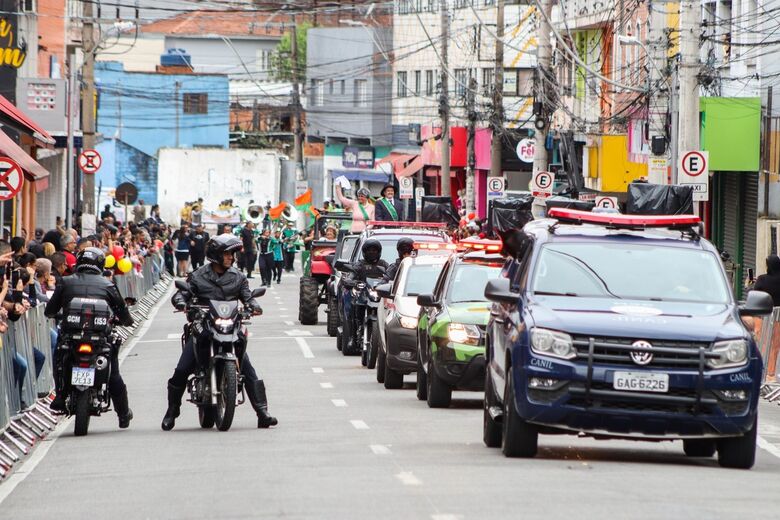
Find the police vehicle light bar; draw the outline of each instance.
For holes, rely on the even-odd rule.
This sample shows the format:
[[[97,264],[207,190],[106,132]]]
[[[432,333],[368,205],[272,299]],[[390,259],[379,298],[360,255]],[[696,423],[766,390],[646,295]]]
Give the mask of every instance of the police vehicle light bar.
[[[426,242],[415,242],[413,247],[418,250],[449,250],[454,251],[459,249],[458,244],[452,243]]]
[[[561,221],[580,224],[586,223],[604,225],[619,228],[653,228],[690,227],[700,223],[700,218],[695,215],[633,215],[602,213],[593,213],[586,211],[562,208],[551,208],[547,214],[550,218],[555,218]]]
[[[479,251],[494,252],[500,252],[502,248],[502,242],[498,240],[478,239],[472,238],[467,238],[459,242],[463,248]]]
[[[417,222],[395,221],[368,221],[366,226],[391,227],[414,228],[446,228],[446,223],[428,222]]]

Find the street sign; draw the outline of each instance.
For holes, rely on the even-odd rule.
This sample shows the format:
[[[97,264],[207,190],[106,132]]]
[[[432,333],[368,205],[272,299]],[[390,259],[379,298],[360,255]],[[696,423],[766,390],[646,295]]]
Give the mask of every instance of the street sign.
[[[421,211],[422,207],[422,200],[425,195],[425,191],[424,187],[418,187],[414,189],[415,197],[415,203],[416,209],[417,211]]]
[[[534,159],[535,151],[535,140],[530,138],[524,138],[518,142],[516,149],[517,157],[523,162],[528,163],[532,163]]]
[[[666,156],[650,156],[648,159],[648,179],[650,183],[657,184],[667,184],[668,166],[668,162]]]
[[[21,168],[16,162],[9,158],[5,157],[0,157],[0,201],[10,200],[16,196],[22,188],[24,181],[23,173]]]
[[[127,182],[122,183],[116,188],[114,198],[122,204],[126,205],[130,205],[135,203],[138,195],[138,192],[136,187],[133,183]]]
[[[598,196],[595,200],[595,207],[601,208],[618,209],[618,201],[617,197],[605,196]]]
[[[487,203],[494,199],[503,198],[505,193],[505,181],[503,177],[487,177]]]
[[[92,149],[88,149],[83,151],[82,151],[78,158],[79,168],[86,174],[95,174],[100,168],[102,164],[102,158],[96,150]]]
[[[295,198],[299,197],[305,193],[308,189],[308,182],[304,180],[302,181],[296,181],[295,184]]]
[[[399,181],[399,198],[402,200],[412,199],[414,191],[413,186],[413,179],[410,177],[402,177]]]
[[[539,171],[533,175],[531,190],[534,197],[543,198],[547,198],[551,196],[554,182],[554,177],[552,173],[544,171]]]
[[[693,151],[683,151],[680,155],[678,166],[678,183],[684,185],[690,185],[693,189],[693,201],[705,201],[709,200],[709,192],[708,152],[695,150]]]
[[[593,202],[595,201],[597,197],[597,193],[591,192],[580,192],[578,195],[578,199],[579,201],[588,202]]]

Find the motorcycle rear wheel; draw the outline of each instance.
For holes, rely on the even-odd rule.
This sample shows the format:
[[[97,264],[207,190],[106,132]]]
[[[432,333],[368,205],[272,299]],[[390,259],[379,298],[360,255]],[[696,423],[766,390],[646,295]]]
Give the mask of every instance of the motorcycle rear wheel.
[[[83,436],[87,435],[88,431],[91,414],[90,391],[80,391],[75,397],[75,417],[74,436]]]
[[[226,362],[217,366],[217,378],[219,390],[217,401],[215,422],[218,430],[223,431],[229,430],[232,424],[236,403],[237,381],[237,375],[236,364],[232,362]]]

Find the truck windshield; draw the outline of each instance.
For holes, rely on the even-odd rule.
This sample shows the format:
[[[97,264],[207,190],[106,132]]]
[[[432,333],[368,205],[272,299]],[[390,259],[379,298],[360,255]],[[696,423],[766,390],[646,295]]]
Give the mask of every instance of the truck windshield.
[[[456,266],[449,285],[447,303],[470,302],[487,301],[484,295],[485,289],[487,282],[499,276],[502,268],[499,264],[495,266],[491,265],[464,263]]]
[[[439,265],[411,265],[407,277],[403,295],[406,296],[416,296],[420,294],[425,294],[433,292],[435,283],[442,269],[443,264]]]
[[[533,277],[533,289],[535,294],[581,297],[596,297],[662,301],[672,301],[727,304],[729,300],[729,291],[718,260],[711,252],[683,248],[628,244],[582,243],[556,243],[543,246]]]

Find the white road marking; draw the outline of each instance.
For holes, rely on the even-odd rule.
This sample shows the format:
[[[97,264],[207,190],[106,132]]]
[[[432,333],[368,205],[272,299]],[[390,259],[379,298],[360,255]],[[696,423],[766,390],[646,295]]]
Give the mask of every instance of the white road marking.
[[[315,357],[309,346],[306,342],[304,338],[296,337],[295,339],[301,350],[304,358],[311,359]]]
[[[334,388],[333,384],[329,382],[324,382],[320,383],[321,388],[326,389],[330,389]]]
[[[294,322],[292,321],[284,321],[285,325],[290,326],[294,325]]]
[[[291,316],[287,315],[280,315],[277,317],[282,318],[288,318]]]
[[[312,367],[312,369],[313,373],[317,373],[321,374],[325,372],[324,371],[323,368],[319,367]]]
[[[775,457],[780,458],[780,448],[764,439],[764,438],[759,436],[757,439],[757,446],[762,449],[766,451]]]
[[[312,332],[298,329],[293,329],[288,331],[283,331],[289,336],[312,336]]]
[[[180,338],[176,338],[178,339],[161,339],[141,340],[136,343],[169,343],[176,342],[180,340]]]
[[[180,339],[181,337],[181,333],[170,333],[172,334],[167,334],[167,338],[170,339]]]
[[[286,311],[289,309],[280,307],[278,310],[282,311]]]
[[[464,517],[461,516],[463,515],[447,514],[434,514],[430,516],[432,520],[458,520]]]
[[[348,406],[346,401],[342,399],[331,399],[331,401],[335,407],[346,407]]]
[[[360,420],[350,420],[350,422],[355,429],[360,430],[367,430],[370,428],[369,427],[364,421]]]
[[[26,479],[43,459],[56,441],[71,425],[73,417],[59,422],[54,431],[45,439],[41,441],[39,446],[33,452],[28,459],[22,461],[18,469],[0,487],[0,505],[8,498],[18,485]],[[137,334],[126,345],[118,357],[120,367],[135,346],[148,330],[162,305],[168,301],[170,293],[175,285],[171,284],[166,292],[155,305],[148,315],[146,322],[142,325]]]
[[[372,452],[377,455],[391,455],[392,453],[389,447],[390,446],[374,444],[369,446]]]
[[[412,486],[417,486],[422,485],[422,481],[417,478],[412,472],[401,472],[395,476],[405,485]]]

